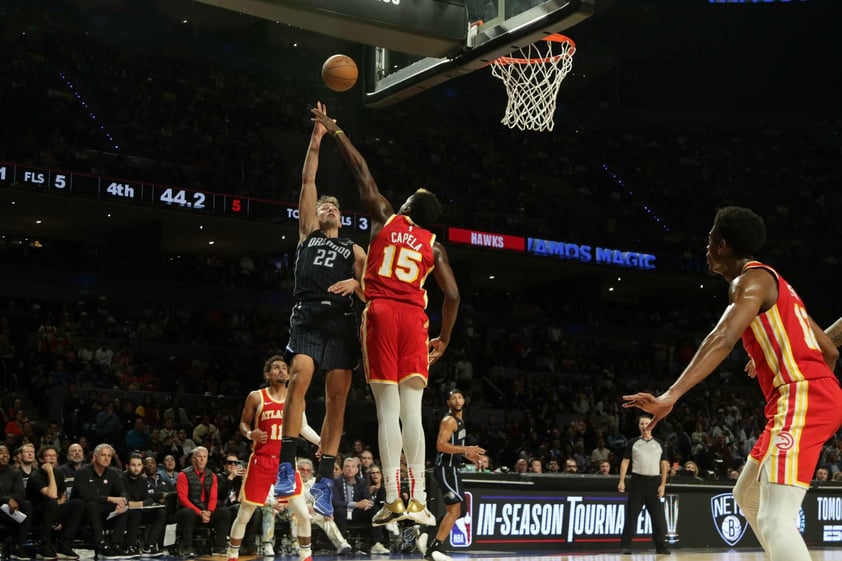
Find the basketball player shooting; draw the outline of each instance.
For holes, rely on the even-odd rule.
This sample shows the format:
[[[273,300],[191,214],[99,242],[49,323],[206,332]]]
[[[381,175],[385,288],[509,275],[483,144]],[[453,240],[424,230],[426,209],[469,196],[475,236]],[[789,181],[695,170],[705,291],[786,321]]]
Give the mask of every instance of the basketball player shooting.
[[[321,123],[336,142],[340,153],[355,178],[363,203],[371,216],[371,237],[363,280],[366,302],[361,329],[366,376],[374,394],[378,420],[378,436],[386,494],[386,504],[373,518],[374,526],[405,519],[432,527],[437,522],[426,506],[425,473],[425,444],[422,413],[422,396],[428,380],[429,365],[439,359],[447,347],[457,315],[460,298],[458,288],[444,248],[436,240],[436,236],[426,228],[438,218],[442,207],[433,193],[421,188],[410,196],[396,214],[391,203],[380,193],[366,162],[341,129],[319,106],[311,110],[317,123]],[[427,297],[424,282],[431,271],[444,295],[440,336],[432,340],[428,339]],[[405,451],[412,495],[406,507],[399,496],[401,449]]]

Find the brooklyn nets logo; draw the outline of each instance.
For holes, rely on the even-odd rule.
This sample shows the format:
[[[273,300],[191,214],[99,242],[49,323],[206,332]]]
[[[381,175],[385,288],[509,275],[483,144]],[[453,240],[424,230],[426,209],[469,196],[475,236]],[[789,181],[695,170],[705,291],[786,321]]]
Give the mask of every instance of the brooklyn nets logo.
[[[741,540],[748,528],[748,524],[746,519],[731,493],[722,493],[711,498],[711,513],[717,532],[720,536],[729,546],[733,546]]]

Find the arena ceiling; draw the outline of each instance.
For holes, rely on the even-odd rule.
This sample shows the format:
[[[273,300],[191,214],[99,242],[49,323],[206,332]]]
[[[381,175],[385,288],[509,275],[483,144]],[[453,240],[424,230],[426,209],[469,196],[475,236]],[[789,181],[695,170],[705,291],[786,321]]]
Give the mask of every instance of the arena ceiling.
[[[725,122],[704,118],[710,112],[743,113],[763,112],[767,117],[797,120],[802,112],[823,112],[837,116],[842,102],[842,37],[835,29],[842,17],[842,2],[815,0],[784,2],[737,3],[706,0],[620,0],[609,10],[569,31],[578,46],[573,73],[564,84],[560,104],[592,105],[613,112],[660,112],[693,112],[703,127]],[[294,226],[212,216],[204,217],[150,207],[129,211],[104,201],[78,200],[50,197],[32,197],[18,190],[0,190],[0,231],[17,239],[64,239],[90,243],[111,231],[130,232],[150,223],[160,225],[162,250],[168,253],[210,250],[229,255],[292,251],[296,234]],[[182,26],[186,35],[192,28],[211,29],[227,42],[246,42],[270,64],[273,45],[304,42],[318,57],[358,47],[335,38],[185,0],[69,0],[61,4],[81,26],[115,41],[138,37],[153,38],[161,30]],[[514,287],[580,277],[599,279],[607,289],[618,272],[457,246],[450,249],[454,262],[470,276],[470,286],[507,285]],[[38,22],[16,20],[12,9],[3,24],[25,28]],[[51,4],[45,0],[15,0],[10,5]],[[651,282],[651,275],[643,282],[657,291],[660,281]]]

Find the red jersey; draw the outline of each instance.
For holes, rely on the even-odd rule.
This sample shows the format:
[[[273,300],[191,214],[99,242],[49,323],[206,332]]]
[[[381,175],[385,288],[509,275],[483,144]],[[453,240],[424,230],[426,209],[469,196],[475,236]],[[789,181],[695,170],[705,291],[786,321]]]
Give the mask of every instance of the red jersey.
[[[793,288],[772,267],[752,260],[743,269],[762,268],[772,273],[778,281],[778,298],[774,306],[756,317],[742,336],[743,345],[755,365],[758,380],[767,402],[767,406],[776,402],[780,392],[776,389],[786,384],[823,378],[836,378],[825,362],[802,301]]]
[[[363,288],[367,301],[382,298],[396,300],[426,309],[427,304],[427,294],[423,287],[427,276],[434,268],[435,264],[433,250],[435,234],[413,223],[407,215],[395,214],[390,217],[377,235],[371,240],[366,261]]]
[[[264,443],[253,442],[252,447],[254,453],[267,456],[280,456],[284,402],[280,402],[273,399],[269,393],[269,388],[263,388],[259,390],[260,400],[260,404],[257,409],[255,417],[257,422],[255,427],[265,432],[269,435],[268,440]]]

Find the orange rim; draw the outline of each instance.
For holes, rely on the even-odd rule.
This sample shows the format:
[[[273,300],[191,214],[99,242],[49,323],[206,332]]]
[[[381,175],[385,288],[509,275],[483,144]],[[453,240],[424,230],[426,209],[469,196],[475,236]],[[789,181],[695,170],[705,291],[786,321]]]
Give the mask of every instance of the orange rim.
[[[548,57],[530,58],[520,58],[508,56],[499,57],[487,64],[499,64],[503,65],[512,64],[540,64],[553,63],[564,57],[572,57],[575,52],[576,47],[574,41],[568,37],[558,33],[545,36],[541,40],[548,42],[565,43],[569,44],[566,51],[562,53]]]

